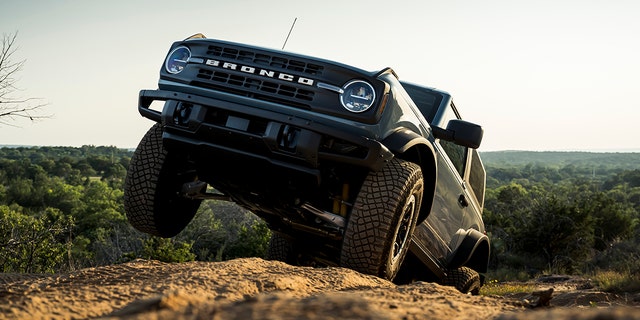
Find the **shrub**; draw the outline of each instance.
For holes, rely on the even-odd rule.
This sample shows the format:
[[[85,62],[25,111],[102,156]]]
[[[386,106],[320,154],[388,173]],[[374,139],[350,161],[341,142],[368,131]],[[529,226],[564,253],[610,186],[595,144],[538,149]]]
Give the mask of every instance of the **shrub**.
[[[21,208],[16,206],[12,208],[3,204],[0,208],[0,272],[48,273],[52,273],[58,270],[63,264],[68,248],[67,244],[58,238],[64,239],[73,226],[72,218],[62,216],[57,209],[49,209],[36,215],[30,215],[20,212]]]

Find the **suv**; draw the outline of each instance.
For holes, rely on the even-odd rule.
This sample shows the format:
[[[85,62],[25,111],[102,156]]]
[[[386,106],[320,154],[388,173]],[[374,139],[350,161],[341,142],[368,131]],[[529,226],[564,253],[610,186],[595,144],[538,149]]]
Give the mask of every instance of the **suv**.
[[[160,71],[159,89],[140,91],[138,109],[141,115],[156,122],[141,140],[132,158],[126,179],[124,205],[130,223],[140,231],[162,237],[173,237],[190,222],[204,199],[219,199],[232,201],[251,211],[266,222],[272,232],[267,258],[302,265],[341,266],[401,283],[417,280],[435,281],[454,286],[464,293],[477,293],[483,281],[480,273],[486,272],[490,247],[481,216],[484,198],[485,171],[477,150],[483,135],[482,127],[462,120],[448,93],[431,88],[401,82],[391,68],[370,72],[332,61],[281,51],[207,38],[200,34],[172,44]],[[150,106],[155,100],[164,103],[161,111]]]

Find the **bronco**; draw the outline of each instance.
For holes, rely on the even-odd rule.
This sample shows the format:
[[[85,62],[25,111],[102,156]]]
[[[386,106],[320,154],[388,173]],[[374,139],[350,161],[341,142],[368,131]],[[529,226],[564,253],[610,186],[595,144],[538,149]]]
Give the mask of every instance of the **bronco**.
[[[449,93],[437,89],[401,81],[391,68],[369,71],[332,61],[278,50],[207,38],[199,34],[173,44],[162,66],[157,90],[141,90],[137,110],[155,123],[140,142],[131,160],[126,179],[124,205],[130,223],[139,230],[156,236],[171,237],[180,232],[193,218],[203,200],[214,199],[232,201],[256,214],[270,227],[271,235],[267,258],[300,265],[341,266],[401,283],[417,280],[428,280],[454,286],[464,293],[478,293],[487,269],[490,247],[482,219],[485,185],[485,170],[477,150],[483,137],[483,127],[463,120]],[[164,103],[160,111],[150,107],[155,100]]]

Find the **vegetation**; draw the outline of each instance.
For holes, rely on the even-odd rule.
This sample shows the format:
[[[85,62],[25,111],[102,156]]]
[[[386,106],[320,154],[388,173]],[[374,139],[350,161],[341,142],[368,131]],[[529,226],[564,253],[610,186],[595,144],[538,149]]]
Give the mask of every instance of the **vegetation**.
[[[627,272],[620,272],[605,270],[606,271],[601,271],[593,275],[593,279],[597,287],[605,291],[612,292],[640,292],[640,279],[637,275],[631,274]]]
[[[123,184],[132,151],[110,147],[84,146],[80,148],[64,147],[38,147],[0,148],[0,272],[57,272],[127,261],[137,258],[155,259],[168,262],[178,262],[194,260],[217,261],[244,256],[260,256],[264,254],[270,233],[266,225],[250,213],[230,203],[211,201],[205,202],[189,227],[176,237],[169,239],[152,237],[134,230],[127,222],[123,207]]]
[[[520,282],[506,282],[502,283],[496,279],[489,281],[481,288],[480,293],[488,296],[493,295],[504,296],[508,294],[521,293],[530,293],[536,290],[536,286],[530,283]]]
[[[264,223],[249,212],[227,202],[205,201],[192,223],[182,232],[172,239],[154,238],[132,229],[126,219],[122,205],[124,177],[133,151],[109,147],[84,146],[79,148],[65,147],[37,147],[0,148],[0,272],[58,272],[143,258],[177,262],[194,260],[217,261],[248,256],[264,256],[270,232]],[[492,241],[489,281],[521,280],[544,273],[603,275],[594,281],[611,290],[638,290],[640,279],[640,154],[538,153],[499,152],[482,154],[488,174],[484,215],[486,227]]]
[[[507,270],[511,274],[527,273],[530,277],[543,273],[561,273],[594,275],[611,272],[622,275],[628,280],[640,281],[640,168],[640,154],[549,153],[547,160],[542,153],[521,152],[519,158],[515,152],[482,154],[487,168],[487,190],[484,214],[486,227],[492,241],[492,253],[490,267],[494,273],[498,270]],[[524,158],[535,162],[526,163]]]
[[[487,170],[487,190],[484,213],[485,223],[492,242],[492,253],[487,285],[482,290],[483,294],[500,294],[527,291],[522,282],[540,274],[563,273],[588,275],[593,280],[596,287],[606,291],[640,291],[640,167],[640,153],[536,152],[512,151],[508,152],[491,152],[481,154]]]

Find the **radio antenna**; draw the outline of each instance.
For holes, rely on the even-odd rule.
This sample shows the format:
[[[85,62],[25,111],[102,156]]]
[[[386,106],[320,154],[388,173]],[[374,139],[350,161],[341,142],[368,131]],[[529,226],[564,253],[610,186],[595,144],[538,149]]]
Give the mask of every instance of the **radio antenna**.
[[[282,49],[283,51],[285,47],[293,29],[297,20],[297,17],[296,17],[293,22],[288,34],[286,38],[282,47]]]

